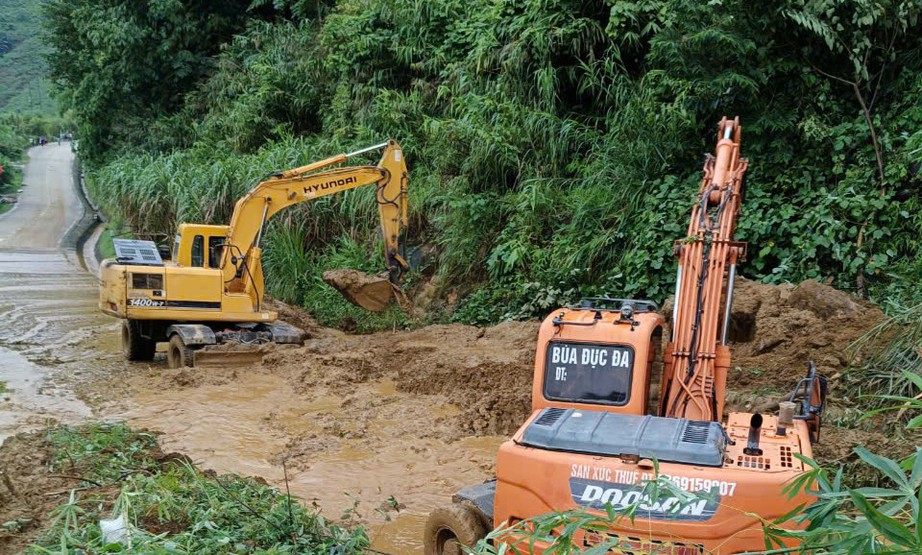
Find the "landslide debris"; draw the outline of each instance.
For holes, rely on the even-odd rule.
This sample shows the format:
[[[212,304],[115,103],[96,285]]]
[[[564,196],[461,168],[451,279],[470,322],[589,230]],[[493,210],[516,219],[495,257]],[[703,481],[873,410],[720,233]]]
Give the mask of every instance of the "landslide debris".
[[[307,396],[327,394],[346,396],[353,394],[358,384],[376,383],[390,378],[399,392],[430,396],[430,403],[459,406],[460,413],[452,417],[446,432],[453,438],[471,435],[506,435],[515,431],[529,411],[533,365],[533,354],[538,326],[538,322],[508,322],[489,328],[480,328],[457,324],[428,326],[417,330],[359,335],[348,335],[331,329],[321,329],[303,348],[274,353],[263,358],[263,366],[276,374],[286,377],[300,393]]]
[[[508,435],[515,431],[529,414],[535,344],[539,322],[506,322],[486,329],[457,324],[427,326],[416,330],[355,335],[313,326],[313,337],[303,348],[269,354],[263,358],[263,367],[289,380],[300,393],[307,396],[323,393],[343,396],[353,394],[357,385],[392,379],[398,392],[431,396],[431,402],[456,405],[461,412],[437,428],[455,438],[470,435]],[[838,394],[839,376],[861,361],[851,359],[846,349],[885,316],[877,307],[819,282],[807,281],[797,285],[767,285],[738,277],[732,313],[730,334],[732,354],[728,409],[735,410],[764,406],[788,393],[805,374],[809,360],[815,362],[819,371],[830,379],[832,398]],[[672,311],[667,302],[664,313],[668,318]]]
[[[737,279],[731,320],[732,365],[751,370],[734,381],[730,387],[751,387],[780,386],[787,388],[805,375],[809,361],[814,361],[819,372],[834,381],[850,367],[860,364],[860,360],[851,360],[847,348],[884,318],[882,311],[871,303],[859,300],[846,293],[812,280],[795,285],[768,285],[744,279]]]

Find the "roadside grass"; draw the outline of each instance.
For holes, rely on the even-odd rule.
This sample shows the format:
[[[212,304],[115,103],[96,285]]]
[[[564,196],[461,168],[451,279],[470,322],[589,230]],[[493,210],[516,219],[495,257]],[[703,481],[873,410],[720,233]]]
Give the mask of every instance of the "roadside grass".
[[[112,234],[107,226],[100,235],[98,242],[98,247],[99,253],[102,259],[113,258],[115,257],[115,253]]]
[[[257,479],[199,471],[187,458],[177,454],[163,455],[153,434],[131,430],[125,424],[95,423],[76,427],[59,427],[48,432],[52,448],[51,471],[81,478],[65,502],[52,512],[51,526],[25,553],[29,554],[122,552],[167,553],[338,553],[343,554],[362,553],[369,543],[363,529],[348,530],[329,524],[315,511],[303,508],[295,501]],[[100,520],[123,519],[121,538],[103,533]]]
[[[106,225],[98,241],[98,248],[102,259],[113,258],[116,256],[113,240],[115,238],[133,239],[137,237],[131,231],[126,228],[117,220],[110,220]]]
[[[0,380],[0,395],[1,395],[7,392],[8,390],[7,382],[3,380]],[[2,213],[2,210],[0,210],[0,213]]]

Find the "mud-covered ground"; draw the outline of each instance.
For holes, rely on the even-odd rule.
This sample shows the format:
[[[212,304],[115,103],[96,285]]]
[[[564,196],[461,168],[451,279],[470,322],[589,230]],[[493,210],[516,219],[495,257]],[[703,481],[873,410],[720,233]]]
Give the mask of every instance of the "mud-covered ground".
[[[64,176],[69,154],[51,149],[37,152],[26,175],[46,176],[47,186],[13,212],[0,218],[0,231],[7,229],[0,253],[0,377],[8,391],[0,395],[0,438],[58,421],[75,422],[90,418],[126,419],[132,426],[160,431],[163,450],[186,453],[205,469],[262,477],[320,508],[329,519],[366,524],[377,548],[394,553],[421,553],[420,536],[425,516],[459,488],[491,477],[497,446],[525,420],[529,412],[537,322],[510,322],[487,328],[447,325],[359,336],[317,326],[306,313],[278,304],[283,319],[311,332],[303,347],[268,351],[260,360],[244,363],[230,351],[224,360],[194,369],[168,370],[162,352],[151,364],[128,364],[121,358],[117,323],[95,311],[96,284],[71,257],[48,241],[47,232],[28,231],[43,211],[59,211],[59,201],[41,203],[39,196],[70,198]],[[811,359],[830,380],[831,387],[822,442],[814,452],[821,461],[847,461],[854,446],[862,443],[894,456],[913,444],[858,423],[861,406],[855,395],[850,367],[856,363],[848,347],[883,317],[878,309],[822,284],[806,282],[797,286],[771,286],[738,280],[731,329],[733,360],[729,378],[728,410],[770,409],[804,374]],[[42,451],[16,440],[0,449],[0,473],[22,472],[23,451],[40,462]],[[54,493],[65,482],[24,475],[26,489]],[[54,232],[60,235],[78,215],[61,210]],[[12,508],[22,499],[0,484],[0,501]]]
[[[165,449],[183,452],[217,470],[259,475],[280,486],[287,479],[293,492],[337,518],[346,510],[349,517],[369,525],[379,548],[408,552],[417,551],[419,533],[426,514],[462,486],[490,477],[496,447],[526,419],[529,413],[534,353],[538,322],[509,322],[486,328],[457,325],[432,325],[417,330],[355,335],[317,326],[307,314],[277,303],[283,318],[311,332],[305,346],[269,352],[259,363],[234,368],[218,364],[205,369],[166,370],[161,360],[123,375],[125,391],[104,402],[90,384],[83,396],[104,413],[164,432]],[[840,427],[855,425],[861,407],[849,393],[845,377],[858,355],[846,349],[884,316],[878,309],[822,284],[807,282],[797,286],[770,286],[739,279],[733,314],[733,353],[728,410],[770,410],[804,375],[812,359],[831,384],[822,443],[815,450],[821,461],[846,461],[855,445],[882,445],[893,455],[907,444],[877,431]]]
[[[87,368],[88,375],[71,386],[97,417],[126,419],[131,425],[161,431],[163,449],[185,453],[205,468],[263,477],[279,487],[287,487],[307,504],[317,504],[330,519],[366,524],[379,549],[397,553],[419,552],[420,531],[426,515],[459,488],[490,477],[497,446],[524,421],[529,412],[537,322],[510,322],[487,328],[458,325],[434,325],[415,330],[356,335],[317,326],[307,313],[278,304],[282,317],[311,333],[304,347],[269,350],[258,363],[235,364],[233,349],[223,355],[228,359],[197,369],[167,370],[162,352],[152,364],[121,364],[115,325],[100,333],[93,347],[103,373]],[[765,286],[740,279],[734,312],[729,411],[770,407],[805,374],[807,361],[813,359],[832,383],[823,440],[815,452],[822,461],[845,461],[856,444],[884,446],[891,454],[907,445],[881,432],[843,428],[836,424],[853,424],[861,408],[844,385],[851,359],[846,348],[883,317],[876,308],[853,300],[847,295],[811,281],[796,287]]]

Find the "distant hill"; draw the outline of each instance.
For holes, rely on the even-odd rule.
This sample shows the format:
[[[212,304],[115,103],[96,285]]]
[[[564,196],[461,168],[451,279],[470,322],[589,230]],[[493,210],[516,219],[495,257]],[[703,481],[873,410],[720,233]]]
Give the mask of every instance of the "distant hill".
[[[54,113],[56,108],[49,91],[50,84],[46,77],[47,68],[42,56],[46,49],[39,38],[42,32],[41,19],[41,8],[42,0],[0,0],[0,112],[39,113]]]

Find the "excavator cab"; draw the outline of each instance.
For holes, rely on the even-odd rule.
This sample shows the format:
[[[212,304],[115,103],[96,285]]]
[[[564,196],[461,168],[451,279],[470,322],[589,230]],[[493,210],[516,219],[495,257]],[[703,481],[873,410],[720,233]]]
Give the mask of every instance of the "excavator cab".
[[[184,223],[179,225],[173,246],[171,258],[175,265],[185,267],[193,267],[217,269],[222,268],[222,261],[225,245],[230,227],[222,225],[211,225],[189,224]]]

